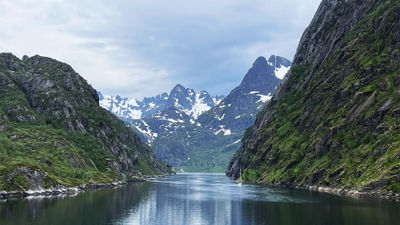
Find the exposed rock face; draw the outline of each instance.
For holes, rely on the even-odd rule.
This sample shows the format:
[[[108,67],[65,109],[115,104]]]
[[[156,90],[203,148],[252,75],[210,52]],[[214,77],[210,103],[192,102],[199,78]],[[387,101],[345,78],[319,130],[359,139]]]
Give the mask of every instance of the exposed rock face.
[[[324,186],[342,188],[354,188],[366,190],[377,189],[389,189],[396,192],[400,192],[400,156],[398,138],[400,137],[398,112],[400,99],[398,91],[400,76],[400,5],[399,1],[351,1],[323,0],[314,18],[302,37],[292,67],[285,80],[263,112],[258,115],[255,124],[242,138],[242,145],[228,166],[227,175],[235,179],[239,177],[239,169],[242,168],[244,178],[251,181],[279,184]]]
[[[264,57],[257,58],[253,65],[244,77],[240,85],[231,91],[229,95],[223,99],[220,103],[202,114],[195,120],[185,123],[173,132],[169,132],[159,136],[152,144],[158,158],[166,161],[175,166],[183,166],[187,169],[193,171],[203,171],[220,172],[224,170],[229,160],[233,156],[233,151],[237,149],[240,143],[240,139],[247,128],[254,122],[256,115],[266,104],[275,92],[276,88],[280,83],[278,76],[283,77],[283,74],[290,68],[291,62],[284,58],[272,55],[267,61]]]
[[[21,179],[22,177],[20,189],[21,188],[39,189],[46,186],[46,179],[47,175],[41,171],[42,170],[36,169],[36,170],[30,167],[26,166],[19,166],[21,167],[17,167],[12,171],[6,175],[5,176],[6,181],[10,183],[14,183],[16,179],[20,178]]]
[[[256,114],[262,109],[272,96],[281,80],[289,69],[292,62],[282,57],[273,55],[268,60],[260,56],[254,63],[252,67],[244,77],[240,85],[233,90],[227,97],[221,96],[212,96],[205,91],[198,92],[179,84],[174,87],[169,94],[165,93],[139,101],[134,99],[108,96],[104,96],[100,93],[100,102],[103,107],[109,110],[126,122],[139,134],[142,139],[152,146],[158,159],[169,163],[175,166],[184,166],[193,171],[205,171],[220,172],[224,171],[233,153],[239,146],[240,139],[246,129],[254,122]]]
[[[161,104],[155,103],[154,101],[149,103],[157,110],[155,110],[145,118],[132,120],[127,124],[137,132],[144,141],[151,145],[160,137],[166,136],[179,130],[185,130],[193,125],[198,117],[220,102],[223,96],[210,96],[205,90],[198,93],[191,89],[178,84],[171,90],[170,95],[166,94],[165,102]],[[163,156],[158,159],[167,160]],[[156,150],[156,156],[158,157],[158,150]],[[168,159],[167,162],[171,162]]]
[[[170,94],[163,93],[154,97],[147,97],[140,101],[133,98],[123,98],[117,95],[116,97],[112,96],[106,96],[99,92],[100,100],[100,105],[112,112],[121,119],[127,122],[133,122],[132,127],[140,126],[140,120],[145,119],[155,114],[160,113],[167,109],[174,108],[186,114],[193,119],[196,119],[199,115],[203,113],[220,102],[224,96],[212,96],[205,91],[197,93],[192,89],[186,88],[178,83],[171,91]]]
[[[0,176],[0,188],[12,189],[19,188],[15,183],[9,185],[6,181],[15,169],[25,178],[19,181],[27,184],[27,188],[37,188],[43,185],[43,177],[48,178],[47,184],[52,185],[58,182],[73,185],[95,180],[108,181],[127,178],[145,171],[149,173],[170,173],[170,168],[156,160],[150,148],[140,140],[136,134],[114,115],[99,106],[99,97],[96,91],[77,73],[68,65],[49,58],[39,56],[25,57],[21,60],[9,53],[1,53],[0,58],[0,113],[2,132],[0,142],[0,148],[7,150],[0,153],[2,157],[0,161],[0,175],[3,175],[3,181]]]
[[[244,77],[240,85],[231,91],[229,95],[221,101],[219,105],[213,108],[198,119],[199,123],[204,124],[217,130],[221,125],[222,126],[234,133],[243,131],[251,125],[254,121],[255,116],[265,105],[272,97],[281,81],[276,75],[275,70],[283,66],[290,67],[290,61],[278,56],[271,56],[268,61],[263,57],[257,58],[253,65]],[[275,58],[285,62],[285,64],[275,64]]]

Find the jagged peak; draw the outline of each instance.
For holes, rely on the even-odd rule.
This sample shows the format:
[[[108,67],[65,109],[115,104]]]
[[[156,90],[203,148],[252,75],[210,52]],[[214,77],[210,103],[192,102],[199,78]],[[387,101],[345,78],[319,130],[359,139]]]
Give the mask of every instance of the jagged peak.
[[[172,90],[181,89],[187,89],[181,84],[176,84]]]
[[[37,62],[39,64],[45,64],[55,62],[60,63],[62,63],[54,59],[36,54],[37,55],[31,56],[33,57],[28,57],[28,61],[31,62]]]
[[[164,97],[168,97],[168,93],[167,92],[163,92],[162,94],[156,96]]]
[[[169,96],[173,98],[174,97],[178,96],[177,95],[181,96],[182,94],[192,96],[194,96],[196,92],[192,89],[190,88],[186,88],[182,85],[181,84],[177,84],[171,91]]]
[[[12,58],[18,60],[20,60],[18,57],[13,54],[9,52],[2,52],[1,54],[0,52],[0,57],[3,58]]]
[[[262,56],[259,56],[255,61],[253,64],[253,67],[264,66],[268,64],[266,58]]]
[[[291,65],[291,61],[286,58],[279,56],[275,55],[271,55],[269,59],[268,58],[268,62],[272,64],[275,68],[280,68],[281,66],[288,67]]]

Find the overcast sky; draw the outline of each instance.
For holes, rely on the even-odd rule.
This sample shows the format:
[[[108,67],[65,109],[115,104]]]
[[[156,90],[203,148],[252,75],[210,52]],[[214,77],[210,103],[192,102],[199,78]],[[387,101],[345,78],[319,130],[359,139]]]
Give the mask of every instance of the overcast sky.
[[[107,94],[140,98],[169,91],[176,83],[199,90],[206,90],[213,94],[228,94],[230,90],[239,84],[244,75],[258,56],[280,55],[292,60],[301,35],[310,22],[321,0],[164,0],[63,0],[0,0],[0,51],[13,53],[19,57],[25,55],[32,56],[36,54],[50,57],[68,63],[97,89]]]

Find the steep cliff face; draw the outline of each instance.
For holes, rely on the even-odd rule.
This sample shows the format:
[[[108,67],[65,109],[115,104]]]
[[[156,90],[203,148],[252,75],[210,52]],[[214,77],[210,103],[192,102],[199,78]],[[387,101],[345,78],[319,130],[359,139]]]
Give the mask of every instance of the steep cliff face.
[[[239,169],[242,168],[244,179],[251,181],[300,185],[314,185],[363,189],[383,189],[400,192],[400,21],[400,1],[356,0],[323,0],[314,18],[302,37],[291,69],[272,100],[258,116],[254,125],[248,129],[242,140],[242,145],[231,161],[226,174],[234,178],[239,178]]]
[[[71,186],[84,183],[101,182],[108,182],[117,179],[126,179],[133,175],[166,173],[170,172],[170,168],[156,160],[150,148],[145,144],[141,142],[136,134],[114,115],[99,106],[99,98],[97,92],[78,74],[68,65],[49,58],[39,56],[25,57],[21,60],[11,54],[1,53],[0,59],[0,190],[28,189],[43,187],[50,187],[60,184]]]

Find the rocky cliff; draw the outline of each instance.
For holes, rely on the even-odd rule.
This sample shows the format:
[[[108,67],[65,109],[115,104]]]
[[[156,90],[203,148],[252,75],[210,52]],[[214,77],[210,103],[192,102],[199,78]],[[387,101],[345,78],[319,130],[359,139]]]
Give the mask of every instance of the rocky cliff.
[[[309,186],[326,186],[336,188],[351,188],[363,190],[379,189],[387,191],[400,192],[400,13],[400,2],[393,0],[386,1],[376,0],[361,1],[357,0],[323,0],[314,18],[302,37],[290,71],[286,76],[285,80],[271,101],[257,117],[255,124],[247,130],[242,140],[242,145],[228,166],[227,175],[237,179],[242,168],[244,180],[264,183]]]
[[[46,57],[36,56],[30,58],[26,56],[21,60],[9,53],[1,53],[0,58],[0,190],[22,190],[48,188],[59,185],[72,186],[90,183],[109,182],[128,179],[133,176],[139,176],[143,174],[159,174],[172,172],[167,165],[156,160],[150,148],[138,139],[140,138],[118,118],[99,106],[99,97],[96,91],[77,73],[68,65]]]

